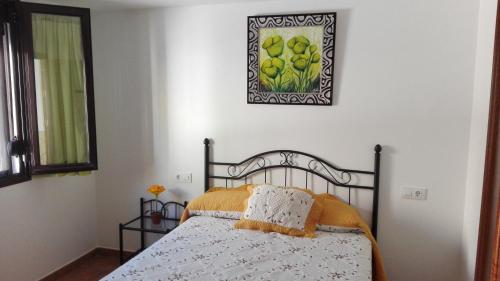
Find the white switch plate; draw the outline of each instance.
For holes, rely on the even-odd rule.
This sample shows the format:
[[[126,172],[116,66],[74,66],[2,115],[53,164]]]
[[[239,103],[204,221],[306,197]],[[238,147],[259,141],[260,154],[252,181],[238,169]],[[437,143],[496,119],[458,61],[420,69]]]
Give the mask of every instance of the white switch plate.
[[[177,182],[186,183],[191,183],[192,181],[192,175],[191,173],[187,173],[185,174],[177,174],[176,177]]]
[[[403,187],[401,190],[401,197],[405,199],[420,200],[426,200],[427,198],[427,188],[421,188],[407,187]]]

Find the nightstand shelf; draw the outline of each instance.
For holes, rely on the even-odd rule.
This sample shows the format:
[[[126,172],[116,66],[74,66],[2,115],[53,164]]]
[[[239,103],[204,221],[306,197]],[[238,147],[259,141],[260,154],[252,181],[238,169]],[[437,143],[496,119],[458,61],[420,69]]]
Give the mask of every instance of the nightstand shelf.
[[[124,230],[140,232],[140,236],[141,244],[140,249],[127,258],[129,259],[142,252],[145,248],[145,233],[167,234],[178,226],[182,212],[186,206],[188,202],[180,203],[171,201],[165,203],[156,199],[145,200],[141,197],[140,202],[140,211],[141,215],[125,223],[120,223],[119,228],[120,263],[121,265],[125,262],[123,247],[124,249],[123,232]],[[154,224],[150,214],[152,210],[160,212],[162,217],[159,224]]]

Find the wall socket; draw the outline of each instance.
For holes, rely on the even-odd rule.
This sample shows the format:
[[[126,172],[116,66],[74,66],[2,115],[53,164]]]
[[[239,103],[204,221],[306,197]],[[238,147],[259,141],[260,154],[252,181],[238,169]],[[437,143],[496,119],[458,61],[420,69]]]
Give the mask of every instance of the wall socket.
[[[403,187],[401,190],[401,197],[405,199],[418,200],[426,200],[427,198],[427,188],[421,188],[407,187]]]
[[[192,174],[190,173],[186,173],[184,174],[177,174],[176,177],[177,182],[184,183],[191,183],[192,181]]]

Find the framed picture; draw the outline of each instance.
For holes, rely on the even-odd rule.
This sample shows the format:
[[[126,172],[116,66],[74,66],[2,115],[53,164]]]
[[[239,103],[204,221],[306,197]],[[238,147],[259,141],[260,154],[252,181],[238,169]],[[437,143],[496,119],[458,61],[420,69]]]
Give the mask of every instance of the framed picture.
[[[252,104],[332,105],[335,41],[336,13],[317,13],[311,14],[274,15],[266,16],[248,16],[248,84],[247,103]]]

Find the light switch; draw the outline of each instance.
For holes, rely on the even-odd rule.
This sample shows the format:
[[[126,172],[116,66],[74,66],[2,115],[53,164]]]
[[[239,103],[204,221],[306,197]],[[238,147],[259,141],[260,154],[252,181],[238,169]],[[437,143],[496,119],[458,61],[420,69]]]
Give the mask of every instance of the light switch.
[[[186,183],[191,183],[192,181],[192,174],[190,173],[186,173],[184,174],[177,174],[176,177],[177,182]]]
[[[405,187],[404,186],[401,190],[401,197],[405,199],[420,200],[426,200],[427,198],[427,188],[406,187]]]

